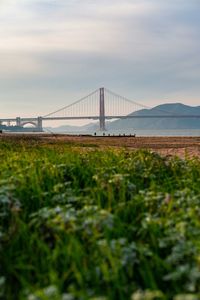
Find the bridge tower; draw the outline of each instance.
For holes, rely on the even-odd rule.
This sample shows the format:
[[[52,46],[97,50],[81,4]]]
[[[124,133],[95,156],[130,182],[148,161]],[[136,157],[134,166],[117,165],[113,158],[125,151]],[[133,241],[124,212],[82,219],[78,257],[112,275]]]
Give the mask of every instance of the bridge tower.
[[[41,121],[43,121],[42,117],[38,117],[37,120],[37,124],[38,130],[42,132],[43,130],[43,122]]]
[[[18,117],[16,119],[16,126],[18,127],[22,127],[21,124],[21,119],[22,118]]]
[[[100,127],[100,131],[104,131],[106,130],[105,123],[105,92],[104,88],[100,88],[100,112],[99,117]]]

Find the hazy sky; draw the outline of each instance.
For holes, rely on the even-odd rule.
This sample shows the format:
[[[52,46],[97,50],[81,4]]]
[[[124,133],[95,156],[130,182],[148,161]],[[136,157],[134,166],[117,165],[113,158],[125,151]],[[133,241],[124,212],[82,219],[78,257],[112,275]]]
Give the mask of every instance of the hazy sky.
[[[137,101],[150,106],[165,102],[181,102],[193,105],[200,105],[200,0],[68,0],[0,0],[0,117],[11,116],[20,116],[42,115],[68,104],[101,86],[104,86]]]

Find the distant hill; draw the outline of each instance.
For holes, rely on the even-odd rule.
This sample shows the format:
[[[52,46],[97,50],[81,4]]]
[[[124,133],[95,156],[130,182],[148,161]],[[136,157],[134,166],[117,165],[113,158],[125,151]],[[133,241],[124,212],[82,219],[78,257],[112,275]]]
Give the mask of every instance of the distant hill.
[[[200,118],[195,118],[197,119],[191,118],[192,119],[186,118],[157,118],[153,118],[149,119],[122,119],[114,121],[109,124],[109,130],[130,129],[130,128],[137,129],[150,129],[154,130],[161,129],[200,129]],[[153,115],[168,115],[172,114],[189,115],[200,115],[200,106],[193,107],[189,106],[179,103],[163,104],[155,107],[151,109],[144,109],[133,113],[129,115],[139,116],[146,115],[152,116]]]
[[[51,131],[55,133],[64,132],[77,132],[82,131],[82,127],[77,126],[63,125],[62,126],[56,127],[44,127],[43,130],[49,132],[47,131],[51,132]]]
[[[109,130],[137,129],[150,129],[154,130],[163,129],[200,129],[200,118],[195,119],[193,118],[189,119],[161,118],[154,118],[148,119],[121,119],[114,121],[106,121],[106,128]],[[189,115],[200,115],[200,106],[193,107],[179,103],[174,103],[170,104],[163,104],[155,107],[151,109],[146,109],[140,110],[129,115],[134,115],[138,116],[147,115],[151,116],[154,115],[168,115],[172,114]],[[50,127],[45,129],[55,132],[68,132],[81,133],[94,132],[99,130],[99,122],[91,123],[83,126],[74,126],[66,125],[55,128]]]
[[[67,133],[65,132],[72,133],[85,133],[89,132],[98,131],[99,126],[97,121],[97,123],[90,123],[86,125],[82,126],[75,126],[65,125],[54,128],[52,127],[48,127],[44,128],[44,131],[51,132],[51,131],[55,133]]]

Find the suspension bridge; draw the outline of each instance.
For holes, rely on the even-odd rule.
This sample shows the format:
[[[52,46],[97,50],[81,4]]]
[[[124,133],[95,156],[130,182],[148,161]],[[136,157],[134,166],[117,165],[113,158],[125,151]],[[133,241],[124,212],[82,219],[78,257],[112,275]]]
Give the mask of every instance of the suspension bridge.
[[[130,100],[125,97],[119,95],[109,90],[104,88],[100,88],[86,96],[60,109],[43,116],[22,118],[20,117],[12,118],[0,119],[0,125],[6,124],[9,126],[11,123],[20,128],[22,128],[28,124],[35,126],[35,131],[43,132],[43,122],[51,121],[72,120],[95,120],[99,121],[99,127],[100,131],[106,131],[106,120],[119,119],[142,118],[200,118],[200,115],[191,115],[173,114],[173,113],[161,110],[154,111],[154,114],[150,115],[147,111],[150,107],[145,106],[134,101]],[[136,113],[143,109],[144,110],[142,115]]]

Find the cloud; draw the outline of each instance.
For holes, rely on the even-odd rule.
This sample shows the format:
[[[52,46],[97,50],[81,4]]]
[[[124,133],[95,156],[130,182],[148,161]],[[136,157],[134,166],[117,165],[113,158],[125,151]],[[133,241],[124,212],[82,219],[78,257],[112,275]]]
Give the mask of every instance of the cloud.
[[[191,104],[198,104],[200,72],[200,42],[199,38],[200,30],[200,20],[198,14],[200,6],[199,1],[173,0],[166,1],[152,0],[99,0],[8,0],[0,3],[0,19],[1,23],[0,32],[1,41],[0,46],[0,77],[1,81],[0,94],[2,104],[1,111],[5,111],[6,103],[18,103],[28,114],[30,106],[23,103],[33,103],[41,106],[41,110],[46,109],[47,105],[51,107],[55,102],[55,96],[60,102],[60,106],[69,102],[73,94],[78,97],[94,87],[94,89],[101,85],[105,85],[135,99],[142,99],[147,105],[149,101],[157,102],[167,97],[175,101],[172,97],[177,96],[188,102],[193,99]]]

